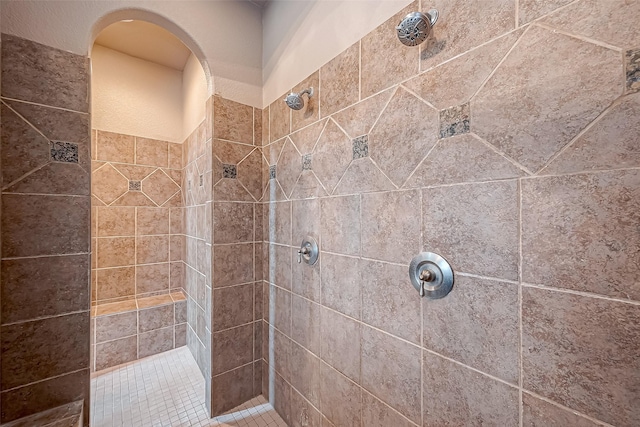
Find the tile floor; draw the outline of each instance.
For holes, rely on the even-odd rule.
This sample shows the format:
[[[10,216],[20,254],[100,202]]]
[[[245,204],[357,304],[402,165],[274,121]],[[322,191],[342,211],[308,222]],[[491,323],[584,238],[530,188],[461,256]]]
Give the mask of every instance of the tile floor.
[[[270,427],[286,427],[286,423],[279,417],[271,405],[261,395],[221,416],[209,420],[204,404],[204,380],[195,361],[186,346],[93,374],[91,385],[91,427],[169,427],[188,426],[211,427],[215,426]]]

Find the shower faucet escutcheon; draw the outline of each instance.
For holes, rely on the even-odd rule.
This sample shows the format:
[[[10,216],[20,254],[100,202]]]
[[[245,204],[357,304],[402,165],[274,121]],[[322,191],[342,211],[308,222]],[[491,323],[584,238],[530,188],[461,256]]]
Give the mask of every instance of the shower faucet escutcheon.
[[[298,251],[298,263],[304,262],[309,265],[313,265],[316,263],[319,256],[319,248],[317,242],[312,236],[308,236],[303,239],[300,249]]]
[[[448,262],[442,256],[429,252],[423,252],[412,259],[409,269],[409,276],[413,286],[419,293],[420,297],[426,297],[429,299],[437,299],[445,297],[451,290],[453,286],[454,280],[453,272]]]

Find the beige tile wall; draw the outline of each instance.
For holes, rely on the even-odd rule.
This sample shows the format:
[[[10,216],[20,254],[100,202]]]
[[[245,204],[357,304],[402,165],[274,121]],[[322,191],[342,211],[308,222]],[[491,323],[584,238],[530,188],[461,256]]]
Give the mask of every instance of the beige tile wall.
[[[2,33],[2,68],[0,161],[2,174],[2,194],[0,310],[0,378],[0,422],[4,423],[65,404],[84,400],[84,423],[88,422],[89,379],[90,241],[90,119],[88,111],[89,67],[87,58]]]
[[[289,425],[331,426],[538,425],[602,425],[631,426],[637,424],[640,374],[640,257],[640,95],[637,91],[640,3],[620,1],[489,1],[437,0],[408,6],[293,89],[315,86],[316,94],[302,111],[291,111],[280,98],[263,111],[264,254],[263,390]],[[422,251],[435,251],[450,261],[457,278],[452,292],[442,300],[421,300],[407,277],[410,258]],[[397,41],[394,27],[409,11],[437,7],[441,14],[430,39],[418,48],[406,48]],[[321,248],[319,263],[312,267],[295,262],[295,252],[305,234],[316,236]]]

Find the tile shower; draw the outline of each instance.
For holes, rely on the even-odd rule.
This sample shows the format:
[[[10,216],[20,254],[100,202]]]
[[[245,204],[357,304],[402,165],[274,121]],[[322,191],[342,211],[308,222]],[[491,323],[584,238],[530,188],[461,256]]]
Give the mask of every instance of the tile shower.
[[[169,148],[159,164],[137,164],[135,137],[105,134],[107,145],[127,146],[134,139],[133,165],[154,170],[138,179],[105,162],[123,177],[120,198],[130,199],[117,215],[154,226],[139,235],[135,227],[117,231],[95,202],[90,216],[88,77],[85,58],[2,34],[2,376],[0,397],[2,422],[77,399],[88,399],[90,301],[98,307],[137,301],[137,317],[146,298],[166,298],[159,308],[173,306],[174,322],[152,330],[173,330],[176,345],[180,333],[205,377],[205,395],[211,414],[218,414],[262,393],[290,426],[572,425],[636,425],[639,419],[640,347],[640,233],[640,123],[638,3],[622,1],[438,1],[411,4],[294,87],[295,93],[313,85],[316,92],[302,111],[289,110],[280,98],[262,110],[215,96],[208,100],[206,119],[181,146],[179,168]],[[421,300],[407,278],[408,261],[423,249],[439,253],[452,263],[456,279],[453,291],[443,300]],[[431,38],[417,49],[399,45],[394,28],[406,12],[435,7],[441,12]],[[167,257],[131,265],[100,265],[100,240],[116,239],[134,255],[136,239],[166,249]],[[145,189],[145,180],[163,173],[181,192],[180,198],[156,200]],[[312,267],[295,262],[300,241],[309,234],[320,243],[320,261]],[[151,287],[131,290],[131,267],[150,266]],[[100,271],[116,268],[123,281],[100,287]],[[18,74],[40,82],[43,69],[51,73],[47,89],[17,78]],[[61,336],[55,350],[65,361],[40,344],[56,333]],[[89,265],[90,244],[97,250],[96,265]],[[76,224],[64,239],[54,231]],[[24,395],[38,396],[23,409]],[[184,305],[180,324],[175,310]]]

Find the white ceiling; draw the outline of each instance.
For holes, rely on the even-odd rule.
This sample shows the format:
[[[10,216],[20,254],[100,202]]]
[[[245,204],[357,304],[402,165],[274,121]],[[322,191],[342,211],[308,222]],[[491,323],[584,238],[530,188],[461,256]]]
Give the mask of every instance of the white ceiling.
[[[136,20],[129,22],[123,21],[110,25],[100,33],[94,43],[131,56],[155,63],[180,71],[184,69],[191,52],[178,38],[168,31],[156,25],[143,21]]]

